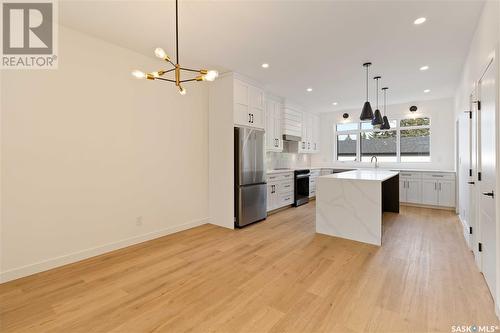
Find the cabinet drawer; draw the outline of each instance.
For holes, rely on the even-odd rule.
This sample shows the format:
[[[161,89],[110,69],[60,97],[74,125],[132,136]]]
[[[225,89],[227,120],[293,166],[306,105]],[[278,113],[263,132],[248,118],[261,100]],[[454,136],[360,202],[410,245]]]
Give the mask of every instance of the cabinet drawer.
[[[410,172],[400,171],[399,176],[401,177],[399,178],[414,179],[420,179],[422,178],[422,174],[418,172]]]
[[[269,183],[273,183],[285,180],[292,180],[293,182],[293,173],[291,172],[289,172],[287,173],[268,174],[267,176],[267,180]]]
[[[282,181],[277,184],[278,192],[280,194],[284,194],[282,195],[289,194],[293,194],[294,190],[293,180],[288,181],[288,180],[286,181]]]
[[[282,207],[287,205],[291,205],[293,202],[293,195],[288,194],[286,195],[280,195],[278,198],[278,207]]]
[[[432,173],[426,172],[422,174],[422,178],[425,179],[444,180],[454,180],[455,178],[455,174],[453,173],[442,173],[436,172]]]

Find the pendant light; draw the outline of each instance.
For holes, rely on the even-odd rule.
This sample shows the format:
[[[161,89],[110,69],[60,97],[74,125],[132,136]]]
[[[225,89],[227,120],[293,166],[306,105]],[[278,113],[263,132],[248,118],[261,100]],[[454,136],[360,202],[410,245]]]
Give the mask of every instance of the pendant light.
[[[373,78],[376,80],[376,109],[374,113],[373,119],[372,119],[371,123],[374,127],[375,128],[380,128],[380,127],[383,123],[383,121],[381,113],[379,109],[379,98],[378,100],[379,94],[379,80],[381,77],[382,76],[377,76]]]
[[[173,63],[171,59],[162,48],[156,48],[153,53],[159,58],[170,64],[173,68],[165,70],[159,70],[155,72],[145,73],[138,70],[133,71],[132,75],[138,79],[159,80],[174,83],[178,88],[180,94],[185,96],[186,90],[182,85],[182,83],[197,81],[214,81],[218,76],[218,72],[214,70],[198,69],[193,69],[181,67],[179,63],[179,49],[178,26],[178,0],[176,0],[175,3],[176,17],[175,15],[176,29],[175,27],[176,35],[176,63]],[[182,80],[181,75],[182,71],[186,72],[197,73],[197,76]],[[174,78],[168,79],[163,77],[166,73],[174,72]]]
[[[373,116],[373,113],[372,108],[369,102],[368,80],[368,75],[369,67],[373,64],[369,62],[368,62],[363,64],[363,65],[366,69],[366,102],[364,103],[360,117],[360,120],[372,120]]]
[[[381,129],[386,130],[391,128],[389,123],[388,118],[386,115],[387,99],[387,93],[388,87],[387,87],[382,88],[382,89],[384,93],[384,110],[383,123],[380,128]]]

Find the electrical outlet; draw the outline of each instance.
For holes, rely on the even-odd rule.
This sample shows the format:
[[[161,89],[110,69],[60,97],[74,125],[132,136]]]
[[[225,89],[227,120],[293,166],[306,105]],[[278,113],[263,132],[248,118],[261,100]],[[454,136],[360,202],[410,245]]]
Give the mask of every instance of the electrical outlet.
[[[137,218],[136,216],[136,226],[142,226],[143,222],[142,218],[143,220],[143,217],[142,216],[138,216]]]

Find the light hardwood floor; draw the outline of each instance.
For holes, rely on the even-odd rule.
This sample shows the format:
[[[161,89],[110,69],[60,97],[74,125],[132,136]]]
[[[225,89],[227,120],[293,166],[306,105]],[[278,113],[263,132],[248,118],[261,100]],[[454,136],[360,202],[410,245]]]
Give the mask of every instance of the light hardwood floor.
[[[240,230],[232,231],[210,225],[206,225],[46,272],[0,285],[0,332],[9,332],[237,332],[451,332],[451,325],[498,325],[493,308],[493,303],[482,276],[478,271],[460,233],[459,221],[451,212],[402,206],[401,214],[385,214],[382,248],[313,233],[315,206],[312,202],[304,206],[286,210],[271,216],[264,222]]]

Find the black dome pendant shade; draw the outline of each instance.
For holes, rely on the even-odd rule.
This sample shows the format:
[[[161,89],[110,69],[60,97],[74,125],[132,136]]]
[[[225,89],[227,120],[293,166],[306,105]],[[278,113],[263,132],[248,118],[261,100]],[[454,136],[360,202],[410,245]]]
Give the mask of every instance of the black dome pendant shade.
[[[383,123],[380,128],[382,130],[387,130],[391,128],[390,125],[388,118],[385,114],[386,114],[386,109],[387,101],[386,97],[387,95],[387,91],[388,87],[385,87],[381,89],[384,91],[384,110]]]
[[[374,77],[374,78],[376,81],[376,103],[377,107],[374,113],[371,123],[375,128],[380,128],[380,127],[383,123],[383,121],[381,113],[379,109],[378,96],[378,86],[379,80],[381,77],[379,76]]]
[[[368,69],[372,64],[368,62],[363,64],[363,65],[366,69],[366,102],[364,103],[360,117],[360,120],[372,120],[373,116],[373,111],[368,99],[369,99],[368,94]]]

